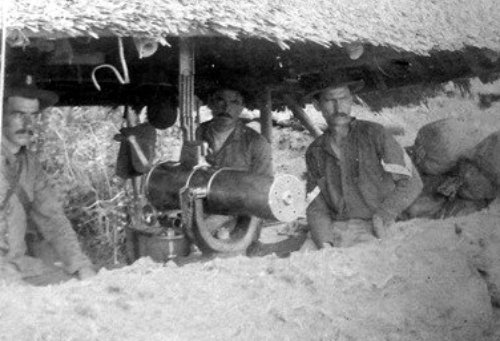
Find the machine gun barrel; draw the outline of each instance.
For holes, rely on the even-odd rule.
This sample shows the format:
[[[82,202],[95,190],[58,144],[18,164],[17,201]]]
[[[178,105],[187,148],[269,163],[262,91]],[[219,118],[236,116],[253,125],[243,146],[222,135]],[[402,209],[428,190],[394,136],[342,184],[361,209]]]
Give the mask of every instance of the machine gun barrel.
[[[181,189],[186,188],[195,189],[204,194],[205,201],[204,206],[205,213],[227,215],[246,215],[282,221],[292,221],[304,213],[305,205],[305,190],[303,185],[296,177],[289,175],[279,175],[271,177],[254,174],[241,170],[229,168],[216,169],[208,167],[186,169],[183,165],[167,162],[155,166],[148,175],[145,185],[145,194],[150,203],[158,210],[172,210],[180,208],[179,194]]]

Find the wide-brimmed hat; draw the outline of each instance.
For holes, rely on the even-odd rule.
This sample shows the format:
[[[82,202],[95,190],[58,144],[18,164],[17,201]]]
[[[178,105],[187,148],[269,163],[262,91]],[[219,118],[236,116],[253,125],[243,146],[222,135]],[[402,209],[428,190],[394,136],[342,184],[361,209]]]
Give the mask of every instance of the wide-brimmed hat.
[[[306,87],[307,93],[302,99],[304,102],[308,102],[312,100],[315,96],[324,91],[328,89],[340,88],[345,87],[349,88],[350,92],[354,94],[360,91],[365,85],[364,80],[360,79],[355,80],[344,77],[333,77],[331,78],[324,78],[318,79],[311,83],[309,87]]]
[[[18,78],[10,81],[7,85],[4,92],[4,98],[15,97],[21,97],[33,99],[38,99],[40,103],[40,109],[44,109],[57,103],[60,97],[55,93],[51,91],[45,90],[38,88],[32,76],[30,75],[25,75],[22,79]]]

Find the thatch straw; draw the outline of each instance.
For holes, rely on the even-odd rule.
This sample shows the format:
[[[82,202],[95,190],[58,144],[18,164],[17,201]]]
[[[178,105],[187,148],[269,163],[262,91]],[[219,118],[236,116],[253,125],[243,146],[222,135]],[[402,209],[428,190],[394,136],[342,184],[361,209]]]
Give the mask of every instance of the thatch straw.
[[[40,36],[50,38],[68,36],[97,36],[107,35],[160,37],[184,35],[220,35],[234,38],[247,37],[260,37],[276,42],[285,48],[287,43],[298,41],[310,41],[326,46],[357,41],[390,47],[394,49],[425,54],[433,50],[456,50],[466,46],[472,46],[500,51],[500,4],[498,0],[291,0],[262,0],[146,0],[46,0],[42,1],[26,0],[17,0],[10,11],[8,28],[12,31],[18,29],[28,36]]]

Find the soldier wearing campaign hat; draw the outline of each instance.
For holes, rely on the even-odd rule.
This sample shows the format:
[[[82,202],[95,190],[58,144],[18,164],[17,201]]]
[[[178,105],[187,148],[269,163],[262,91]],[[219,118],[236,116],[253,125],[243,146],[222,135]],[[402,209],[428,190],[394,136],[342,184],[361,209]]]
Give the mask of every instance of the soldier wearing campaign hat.
[[[364,82],[338,79],[322,84],[306,96],[307,100],[312,102],[315,108],[321,112],[328,125],[327,131],[313,142],[306,151],[306,160],[308,180],[306,188],[310,191],[317,186],[320,191],[306,210],[312,238],[317,247],[337,246],[346,247],[362,242],[386,237],[399,214],[416,199],[422,188],[422,182],[411,161],[403,149],[389,132],[377,123],[359,120],[351,116],[351,108],[353,101],[352,93],[361,89]]]
[[[83,254],[74,231],[64,213],[56,192],[35,156],[27,149],[32,135],[32,120],[35,114],[59,101],[55,93],[40,89],[36,85],[32,76],[28,75],[19,80],[8,85],[4,92],[0,165],[0,278],[7,280],[19,280],[37,285],[51,284],[70,279],[74,276],[83,279],[93,276],[95,272],[89,259]]]

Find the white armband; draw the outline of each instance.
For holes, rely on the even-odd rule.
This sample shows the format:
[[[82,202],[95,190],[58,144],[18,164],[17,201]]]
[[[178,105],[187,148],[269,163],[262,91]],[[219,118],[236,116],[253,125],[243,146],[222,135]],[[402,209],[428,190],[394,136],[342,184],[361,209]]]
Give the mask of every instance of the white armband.
[[[404,175],[410,177],[412,176],[412,163],[409,157],[405,151],[404,153],[404,161],[405,165],[404,166],[397,164],[390,163],[386,163],[382,160],[381,159],[381,164],[384,170],[385,171],[389,173],[396,174]]]

